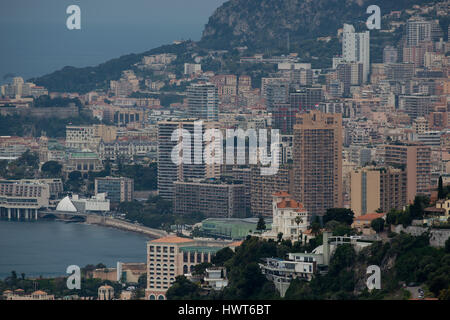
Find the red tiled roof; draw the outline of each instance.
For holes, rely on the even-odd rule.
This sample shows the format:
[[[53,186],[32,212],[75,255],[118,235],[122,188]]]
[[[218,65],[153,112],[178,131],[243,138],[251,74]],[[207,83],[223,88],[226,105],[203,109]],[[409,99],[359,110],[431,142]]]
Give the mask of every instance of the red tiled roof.
[[[285,208],[302,209],[303,209],[303,207],[302,203],[296,201],[291,199],[286,199],[282,201],[278,203],[277,202],[277,207],[281,209]]]
[[[34,292],[33,291],[32,295],[47,295],[47,293],[41,290],[38,290]]]

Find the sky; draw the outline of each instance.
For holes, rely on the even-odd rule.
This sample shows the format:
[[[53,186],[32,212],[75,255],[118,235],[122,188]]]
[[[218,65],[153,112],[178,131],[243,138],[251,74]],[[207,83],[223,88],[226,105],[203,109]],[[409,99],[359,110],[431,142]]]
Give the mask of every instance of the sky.
[[[47,74],[65,66],[80,67],[94,65],[125,54],[142,52],[179,39],[199,40],[204,27],[209,17],[225,0],[0,0],[0,83],[10,81],[3,77],[9,73],[26,78]],[[67,30],[66,21],[69,16],[65,11],[69,5],[78,5],[81,10],[81,30]]]

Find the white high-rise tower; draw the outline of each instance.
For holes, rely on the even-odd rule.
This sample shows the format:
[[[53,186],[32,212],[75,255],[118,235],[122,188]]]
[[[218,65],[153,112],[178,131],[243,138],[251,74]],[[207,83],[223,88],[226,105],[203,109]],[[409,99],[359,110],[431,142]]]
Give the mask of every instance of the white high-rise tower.
[[[344,24],[343,32],[342,53],[343,58],[344,62],[358,62],[363,64],[363,80],[366,84],[368,77],[370,70],[370,38],[369,31],[364,32],[360,33],[356,33],[353,26],[348,24]]]

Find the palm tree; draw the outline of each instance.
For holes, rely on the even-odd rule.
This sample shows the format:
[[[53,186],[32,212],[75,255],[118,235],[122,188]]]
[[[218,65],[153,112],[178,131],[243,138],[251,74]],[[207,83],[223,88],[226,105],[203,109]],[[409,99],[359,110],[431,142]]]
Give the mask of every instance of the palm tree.
[[[278,243],[279,242],[281,242],[283,235],[282,231],[281,233],[280,231],[277,236]]]
[[[303,223],[303,220],[300,216],[296,216],[295,219],[294,219],[297,225],[298,227],[300,223]]]
[[[299,216],[296,216],[294,220],[296,222],[297,226],[297,230],[298,230],[299,224],[302,223],[303,223],[303,219]],[[299,239],[300,237],[302,234],[303,233],[299,232]]]
[[[312,223],[310,227],[311,229],[312,235],[313,233],[316,237],[320,232],[321,228],[320,227],[320,223],[315,222],[313,223]]]

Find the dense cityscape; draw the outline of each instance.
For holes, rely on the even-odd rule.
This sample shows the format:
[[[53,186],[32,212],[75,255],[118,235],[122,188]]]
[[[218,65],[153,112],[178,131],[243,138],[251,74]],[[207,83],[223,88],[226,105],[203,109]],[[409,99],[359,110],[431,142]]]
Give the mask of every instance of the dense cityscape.
[[[300,36],[288,28],[280,34],[275,27],[226,18],[243,2],[267,18],[253,1],[233,0],[225,2],[211,17],[200,41],[178,40],[141,54],[126,55],[94,67],[78,68],[68,67],[41,77],[27,79],[11,74],[0,88],[0,282],[0,300],[450,300],[450,50],[449,1],[406,1],[381,7],[379,26],[366,22],[368,2],[350,7],[360,13],[354,19],[346,18],[325,29]],[[44,250],[51,242],[64,244],[66,231],[86,240],[86,247],[95,247],[96,234],[104,235],[108,254],[92,253],[87,261],[81,246],[77,258],[51,257],[58,265],[51,270],[44,264],[37,272],[24,267],[38,262],[37,256],[23,264],[6,251],[15,251],[9,230],[20,230],[33,249]],[[111,242],[119,236],[132,238],[133,253]],[[252,37],[252,25],[267,30],[267,40]],[[37,232],[45,232],[52,240],[38,242]]]

